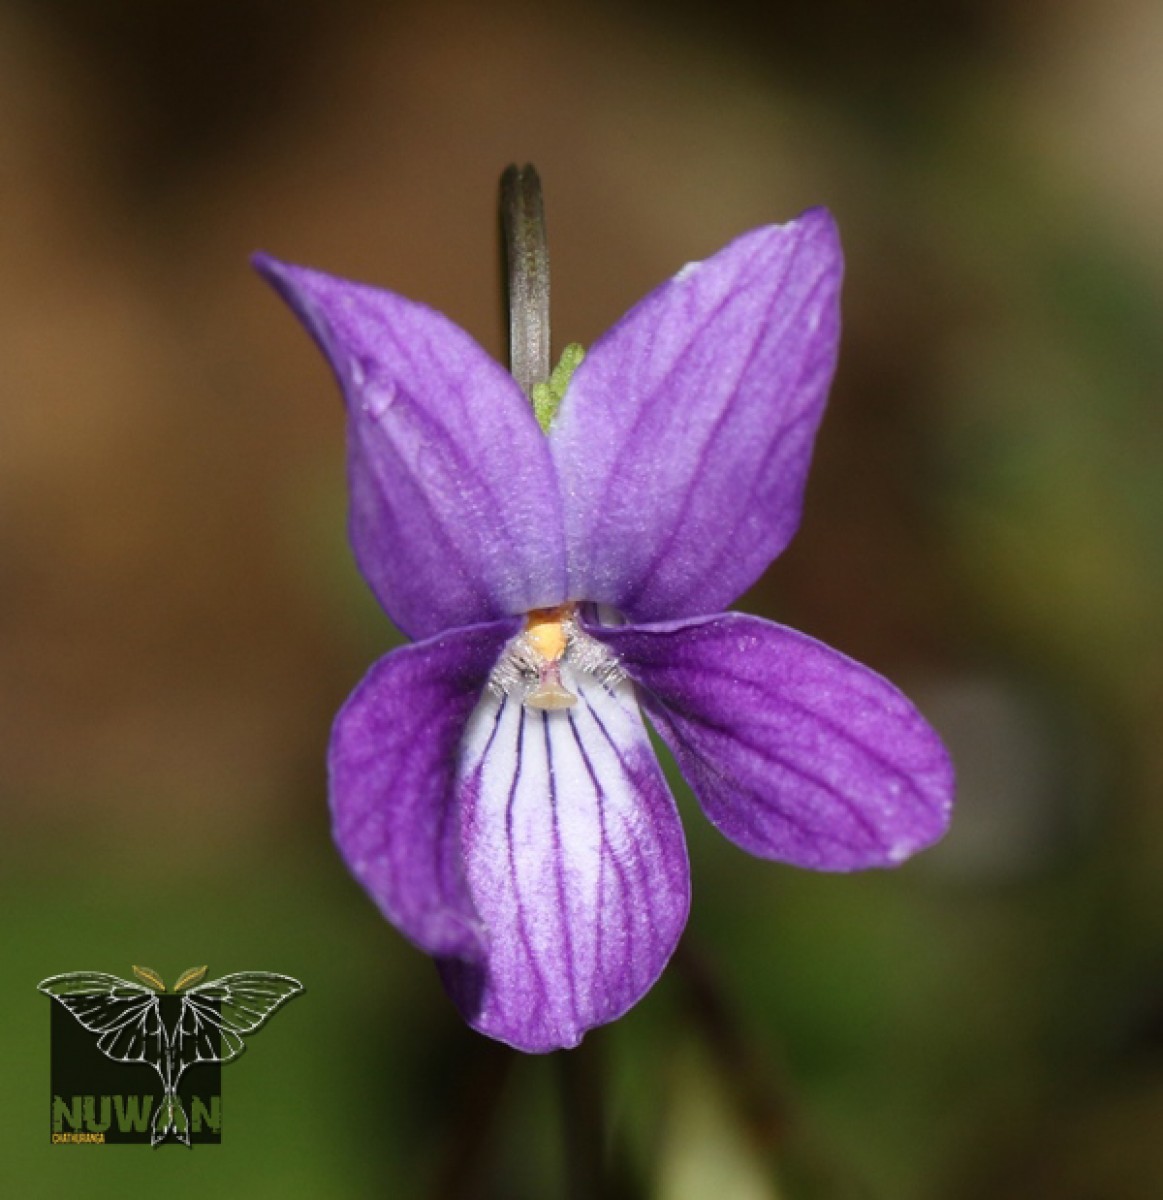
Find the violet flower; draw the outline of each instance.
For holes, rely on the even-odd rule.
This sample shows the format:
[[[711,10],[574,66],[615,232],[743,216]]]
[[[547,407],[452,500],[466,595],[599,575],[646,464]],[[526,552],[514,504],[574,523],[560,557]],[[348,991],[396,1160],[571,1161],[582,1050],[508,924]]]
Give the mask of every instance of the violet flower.
[[[619,1017],[642,997],[663,970],[687,921],[690,878],[680,818],[641,719],[644,708],[714,826],[750,854],[833,872],[897,864],[942,835],[951,815],[952,767],[940,740],[909,701],[886,679],[805,635],[754,616],[721,611],[759,577],[796,531],[812,446],[837,356],[842,256],[831,216],[816,209],[785,225],[755,229],[653,291],[594,345],[577,368],[547,435],[515,380],[466,333],[439,313],[394,294],[260,256],[255,261],[311,332],[334,368],[347,405],[351,540],[360,569],[395,624],[413,641],[376,662],[337,716],[328,757],[335,838],[348,866],[394,926],[437,961],[446,987],[471,1027],[525,1051],[575,1046],[588,1029]]]

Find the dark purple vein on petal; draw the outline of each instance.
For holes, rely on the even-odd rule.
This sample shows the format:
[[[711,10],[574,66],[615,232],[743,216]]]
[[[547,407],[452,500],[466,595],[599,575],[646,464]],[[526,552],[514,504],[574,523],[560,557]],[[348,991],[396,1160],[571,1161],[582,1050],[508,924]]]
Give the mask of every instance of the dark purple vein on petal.
[[[577,965],[575,961],[570,926],[570,907],[564,875],[564,866],[557,793],[550,726],[550,714],[542,711],[541,716],[544,738],[547,778],[552,819],[554,846],[554,871],[558,903],[561,916],[562,941],[570,999],[570,1009],[575,1027],[582,1025],[577,1009],[576,978]]]
[[[815,772],[792,762],[766,744],[744,736],[746,728],[713,720],[701,714],[692,714],[686,718],[718,735],[724,741],[742,746],[762,761],[778,767],[791,776],[806,780],[826,795],[833,797],[838,806],[849,812],[855,824],[864,829],[872,840],[886,850],[881,833],[855,805],[851,799],[833,784]],[[777,803],[766,798],[749,786],[748,791],[762,807],[779,815],[800,828],[810,828],[787,817]],[[715,772],[725,779],[721,772]]]
[[[687,473],[683,501],[669,531],[642,574],[638,585],[624,602],[631,603],[646,589],[669,554],[674,542],[681,532],[688,511],[697,489],[692,485],[724,433],[734,413],[728,399],[724,404],[702,442],[696,461]],[[802,408],[784,424],[751,475],[749,503],[766,473],[768,464],[785,444],[789,435],[817,414],[817,410],[810,406]],[[740,553],[735,531],[746,519],[749,506],[740,506],[738,517],[730,531],[723,531],[720,551],[711,564],[702,570],[698,578],[699,584],[712,574],[726,555]],[[783,336],[801,312],[812,304],[819,292],[832,278],[827,274],[821,274],[791,312],[786,314],[779,328],[779,337]],[[734,387],[745,377],[769,331],[760,328],[736,377]],[[803,365],[794,384],[786,389],[793,394],[800,388],[807,368]],[[785,263],[784,279],[790,271],[795,254],[794,250]]]
[[[917,772],[935,769],[942,760],[935,758],[913,768],[901,766],[874,748],[871,744],[852,735],[846,726],[785,693],[780,695],[779,704],[807,717],[812,722],[833,734],[837,742],[851,748],[879,766],[903,785],[902,791],[913,794],[922,805],[938,816],[944,811],[940,801],[927,795],[916,783],[914,777]],[[717,669],[712,666],[700,664],[699,670],[708,678],[725,680],[738,688],[745,688],[752,696],[751,710],[764,713],[768,694],[763,684],[740,678],[725,667]],[[716,719],[682,706],[679,710],[686,719],[735,738],[753,750],[755,745],[747,743],[734,731],[741,728],[765,729],[769,727],[753,721],[748,727]],[[862,692],[862,698],[875,703],[879,713],[891,712],[876,692]],[[810,772],[789,768],[812,779]],[[651,693],[657,703],[662,704],[658,697]]]
[[[688,337],[686,345],[663,374],[655,381],[652,390],[656,394],[666,388],[670,380],[686,363],[693,351],[694,346],[708,327],[712,325],[755,277],[756,271],[748,273],[744,267],[736,280],[737,287],[729,288],[704,316],[698,326]],[[640,405],[623,438],[622,444],[606,475],[605,489],[609,489],[610,481],[621,473],[625,457],[639,440],[640,427],[647,414],[648,405]],[[797,243],[785,257],[781,281],[787,278],[800,247]],[[595,539],[601,539],[609,519],[600,522],[593,532]],[[657,322],[651,324],[651,341],[656,334]],[[685,297],[684,308],[689,310],[691,298]],[[730,407],[724,400],[724,411]],[[767,308],[774,307],[774,299]],[[715,424],[723,417],[721,412]],[[778,286],[773,290],[779,292]]]
[[[446,423],[433,420],[419,405],[411,402],[411,395],[405,392],[410,401],[409,408],[413,415],[427,425],[424,440],[429,444],[439,444],[452,451],[450,456],[456,469],[455,474],[457,479],[472,478],[477,480],[486,500],[490,503],[495,514],[499,514],[511,544],[520,544],[521,536],[515,536],[509,520],[509,514],[498,501],[498,494],[490,478],[477,472],[471,458],[462,452],[457,441],[448,437]],[[433,374],[431,364],[442,360],[428,338],[423,339],[426,363],[425,370],[418,370],[418,347],[413,344],[415,338],[393,338],[393,343],[402,359],[411,366],[414,375],[421,378]],[[460,418],[467,421],[470,406],[467,391],[467,381],[462,378],[454,380]],[[432,438],[433,429],[440,435],[438,440]]]
[[[689,337],[686,345],[667,369],[651,386],[654,394],[663,391],[672,377],[684,366],[698,337],[716,320],[736,296],[729,290],[704,317],[699,326]],[[604,490],[610,490],[610,481],[622,474],[625,459],[640,443],[641,426],[649,415],[649,405],[640,404],[622,438],[622,442],[605,475]],[[593,532],[595,539],[601,539],[609,519],[601,520]],[[651,324],[651,342],[653,343],[657,321]],[[690,307],[688,299],[685,307]]]
[[[816,414],[810,409],[800,413],[779,432],[752,476],[747,503],[739,508],[737,517],[731,527],[722,531],[720,549],[692,583],[691,588],[701,587],[704,581],[720,572],[724,560],[740,555],[739,530],[755,507],[755,495],[759,488],[759,481],[766,477],[771,460],[786,446],[789,438]],[[670,535],[672,541],[679,531],[675,528]]]
[[[470,765],[469,774],[458,785],[451,789],[445,803],[440,807],[434,850],[436,855],[435,872],[437,878],[443,879],[447,865],[440,860],[449,816],[455,808],[459,815],[462,811],[461,806],[455,802],[458,796],[466,794],[475,795],[479,799],[484,764],[496,738],[508,699],[505,695],[497,707],[486,743],[475,763]],[[458,833],[463,854],[463,829]],[[460,868],[463,883],[463,863],[461,859]],[[474,907],[474,917],[480,918]]]
[[[569,713],[567,717],[578,751],[594,790],[599,822],[601,850],[599,854],[598,899],[598,919],[595,937],[595,976],[602,976],[602,936],[604,929],[604,885],[605,850],[609,850],[618,889],[623,901],[619,915],[628,950],[632,948],[633,936],[632,924],[626,917],[630,902],[624,869],[608,840],[603,790],[579,733],[573,714]]]
[[[658,927],[650,889],[646,878],[642,848],[638,833],[632,822],[621,820],[622,828],[633,845],[631,858],[639,876],[639,889],[648,917],[648,926],[651,931],[653,943],[657,944],[657,938],[654,934]],[[633,774],[627,763],[620,746],[610,733],[594,707],[589,702],[587,693],[579,687],[578,691],[582,698],[586,700],[590,714],[600,732],[616,756],[624,777],[632,786]]]
[[[666,722],[676,740],[681,743],[706,773],[720,779],[728,792],[745,793],[758,808],[773,814],[791,829],[814,842],[822,842],[852,850],[852,844],[807,823],[803,817],[760,794],[750,785],[741,786],[709,761],[673,721]],[[807,779],[827,794],[833,796],[838,805],[852,816],[855,825],[863,829],[872,844],[887,854],[891,847],[879,831],[852,802],[830,784],[811,773],[790,765],[783,758],[744,740],[735,732],[734,727],[717,724],[702,717],[694,718],[688,714],[687,719],[694,721],[721,735],[727,740],[738,742],[762,760],[778,766],[792,776]],[[733,818],[745,824],[763,840],[767,841],[767,834],[756,822],[756,815],[739,806],[727,809]]]
[[[674,544],[686,522],[686,517],[698,490],[694,483],[701,475],[708,459],[714,456],[715,447],[736,414],[730,401],[735,392],[730,389],[725,394],[722,406],[703,436],[695,459],[686,472],[681,502],[666,534],[659,542],[652,556],[641,573],[638,584],[625,598],[626,605],[632,604],[642,593],[657,574],[660,566],[670,555]],[[733,388],[737,389],[739,381],[743,377],[754,360],[764,339],[764,331],[761,326],[757,331],[741,368],[737,373]],[[784,429],[777,440],[782,440]]]
[[[544,1011],[549,995],[547,985],[531,943],[523,898],[514,857],[513,840],[513,807],[518,793],[523,761],[526,713],[523,707],[518,715],[518,734],[513,779],[510,787],[506,811],[506,838],[508,850],[508,867],[517,913],[517,921],[522,946],[532,975],[536,980],[541,996],[540,1012]]]
[[[433,500],[426,490],[417,485],[408,490],[430,514],[429,527],[440,540],[443,549],[449,558],[459,564],[457,575],[459,581],[468,583],[470,592],[487,610],[487,597],[485,591],[476,578],[476,572],[468,568],[462,549],[453,541],[445,520],[436,510]],[[385,499],[385,490],[381,485],[380,472],[367,467],[368,471],[375,484],[375,493],[373,501],[382,514],[391,512],[392,518],[388,523],[401,537],[404,533],[405,524],[395,513],[393,506]],[[409,475],[401,457],[392,446],[391,454],[392,460],[403,475]],[[370,414],[371,420],[379,425],[378,415]],[[359,451],[361,458],[366,457],[362,444]]]

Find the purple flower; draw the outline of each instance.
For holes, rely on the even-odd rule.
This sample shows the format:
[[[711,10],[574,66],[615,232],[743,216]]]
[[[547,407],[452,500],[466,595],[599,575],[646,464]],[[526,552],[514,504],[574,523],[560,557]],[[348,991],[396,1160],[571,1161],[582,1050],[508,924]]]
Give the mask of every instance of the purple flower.
[[[951,812],[952,768],[940,740],[907,699],[887,680],[805,635],[756,617],[721,611],[759,577],[796,531],[812,446],[836,360],[842,256],[831,216],[815,209],[790,224],[756,229],[653,291],[594,345],[576,370],[547,436],[515,381],[467,334],[437,312],[393,294],[259,256],[256,262],[317,340],[336,372],[349,412],[350,535],[359,567],[391,619],[414,641],[377,662],[337,716],[328,757],[335,837],[348,866],[396,928],[438,961],[445,986],[473,1028],[528,1052],[575,1046],[588,1029],[621,1016],[654,984],[674,949],[689,912],[689,871],[680,819],[642,723],[642,704],[714,826],[749,853],[809,868],[842,871],[897,864],[944,833]]]

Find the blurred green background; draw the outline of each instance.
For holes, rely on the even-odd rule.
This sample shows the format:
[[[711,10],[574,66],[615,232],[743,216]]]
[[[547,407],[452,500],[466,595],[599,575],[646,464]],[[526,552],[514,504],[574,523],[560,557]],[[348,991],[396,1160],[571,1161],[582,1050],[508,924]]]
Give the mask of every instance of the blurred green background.
[[[595,1194],[571,1143],[597,1119],[616,1194],[674,1200],[1147,1200],[1163,1195],[1163,409],[1163,7],[1154,0],[1007,0],[544,4],[293,0],[4,0],[0,5],[0,563],[0,787],[3,793],[0,1145],[5,1195],[538,1198]],[[878,668],[906,688],[948,738],[960,771],[958,819],[944,844],[897,872],[830,878],[750,860],[714,834],[685,796],[695,904],[680,958],[635,1012],[568,1057],[520,1058],[464,1029],[425,960],[382,923],[330,850],[322,763],[332,713],[393,634],[356,577],[345,546],[342,409],[317,351],[246,265],[254,248],[390,287],[442,309],[501,354],[495,209],[498,173],[512,160],[536,162],[547,188],[557,342],[590,341],[653,285],[746,229],[824,202],[838,215],[848,255],[843,356],[797,539],[743,606],[798,626]],[[307,984],[240,1063],[225,1068],[221,1148],[51,1147],[48,1140],[48,1004],[36,981],[69,969],[126,972],[135,961],[161,971],[278,969]]]

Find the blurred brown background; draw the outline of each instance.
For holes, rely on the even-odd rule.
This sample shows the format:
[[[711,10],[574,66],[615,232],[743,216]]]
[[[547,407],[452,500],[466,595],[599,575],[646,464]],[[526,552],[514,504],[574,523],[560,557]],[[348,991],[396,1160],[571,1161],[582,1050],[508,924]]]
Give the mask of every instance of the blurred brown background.
[[[798,626],[886,672],[911,692],[951,741],[962,782],[958,821],[943,847],[895,874],[829,879],[744,859],[686,806],[696,886],[690,959],[602,1041],[610,1135],[626,1195],[1137,1200],[1163,1195],[1162,621],[1163,8],[1153,0],[633,3],[584,6],[295,0],[6,0],[0,6],[0,674],[0,787],[5,805],[4,1150],[22,1196],[163,1186],[172,1194],[557,1196],[568,1168],[550,1061],[510,1059],[462,1029],[424,961],[379,922],[328,847],[323,756],[333,711],[393,635],[347,560],[340,404],[319,354],[246,264],[254,249],[389,287],[441,309],[501,355],[495,186],[507,162],[536,162],[547,190],[557,342],[591,341],[651,286],[745,230],[824,202],[839,218],[848,257],[845,345],[798,538],[743,606]],[[167,976],[208,959],[212,970],[277,969],[302,977],[309,989],[227,1078],[225,1145],[189,1154],[48,1146],[46,1003],[33,984],[56,971],[153,965]]]

